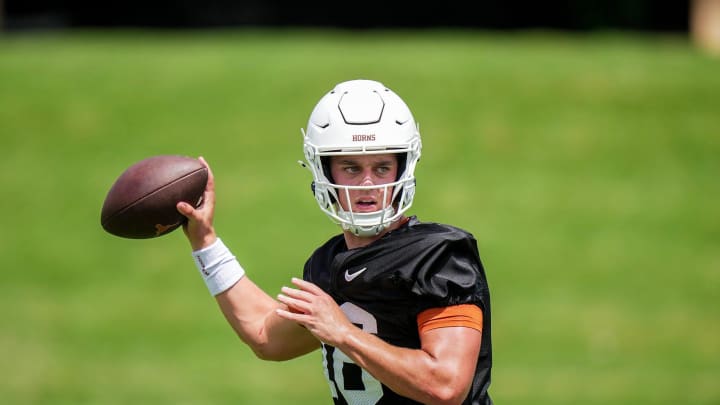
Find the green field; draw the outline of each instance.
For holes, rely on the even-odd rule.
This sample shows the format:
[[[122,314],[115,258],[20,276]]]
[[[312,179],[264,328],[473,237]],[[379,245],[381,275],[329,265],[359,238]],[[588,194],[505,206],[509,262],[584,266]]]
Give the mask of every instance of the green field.
[[[505,34],[436,31],[430,32],[275,31],[105,32],[0,35],[0,208],[0,403],[9,404],[330,404],[319,352],[283,364],[258,361],[229,329],[193,266],[187,243],[180,231],[156,240],[124,240],[104,233],[99,224],[100,206],[109,186],[127,165],[154,154],[204,155],[215,170],[218,196],[217,230],[258,284],[274,295],[296,275],[313,249],[339,230],[317,209],[309,189],[310,175],[295,162],[302,157],[300,130],[317,100],[337,82],[355,78],[379,79],[400,94],[413,109],[423,137],[424,153],[417,170],[418,192],[412,212],[424,220],[455,224],[476,234],[492,291],[494,362],[492,394],[497,404],[719,404],[720,395],[720,61],[697,53],[683,37],[604,34],[574,36],[540,32]]]

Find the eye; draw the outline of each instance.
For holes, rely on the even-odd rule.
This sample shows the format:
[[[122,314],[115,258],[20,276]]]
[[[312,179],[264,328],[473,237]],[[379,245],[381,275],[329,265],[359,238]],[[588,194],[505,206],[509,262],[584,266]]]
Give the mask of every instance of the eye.
[[[349,166],[344,166],[342,170],[347,173],[350,174],[355,174],[360,172],[360,168],[359,166],[351,165],[347,165]]]
[[[384,165],[376,168],[376,171],[378,175],[384,175],[388,174],[391,170],[392,169],[390,166],[386,166]]]

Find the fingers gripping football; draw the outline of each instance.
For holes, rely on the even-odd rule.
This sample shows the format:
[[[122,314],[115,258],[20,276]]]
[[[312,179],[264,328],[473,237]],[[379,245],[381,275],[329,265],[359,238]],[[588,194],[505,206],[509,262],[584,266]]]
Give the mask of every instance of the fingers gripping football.
[[[178,211],[189,220],[183,226],[183,230],[191,245],[194,250],[199,250],[212,244],[217,239],[213,225],[215,204],[215,193],[214,176],[212,171],[207,162],[203,157],[199,157],[200,162],[208,169],[208,178],[206,187],[203,196],[203,202],[196,208],[191,205],[184,202],[179,202],[176,207]]]

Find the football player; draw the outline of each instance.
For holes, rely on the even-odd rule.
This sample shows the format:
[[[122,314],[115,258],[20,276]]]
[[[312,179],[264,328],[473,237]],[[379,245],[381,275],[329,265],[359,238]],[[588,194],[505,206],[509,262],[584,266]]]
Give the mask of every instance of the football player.
[[[311,114],[304,136],[305,165],[313,175],[312,190],[320,209],[343,230],[320,247],[306,261],[302,279],[291,279],[292,287],[284,287],[275,299],[256,286],[213,230],[215,195],[211,170],[202,206],[196,209],[182,202],[177,209],[189,219],[184,229],[191,244],[196,265],[230,325],[260,359],[287,360],[320,348],[331,394],[336,404],[492,404],[488,391],[491,371],[490,304],[489,289],[473,235],[454,226],[425,222],[405,214],[413,202],[415,191],[414,169],[420,157],[421,143],[418,127],[408,107],[400,97],[380,83],[368,80],[343,81],[321,99]]]

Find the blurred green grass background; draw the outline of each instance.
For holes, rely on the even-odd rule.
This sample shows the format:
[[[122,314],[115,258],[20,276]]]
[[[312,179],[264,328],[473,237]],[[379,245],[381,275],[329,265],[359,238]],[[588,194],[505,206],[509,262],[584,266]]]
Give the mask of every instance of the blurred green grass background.
[[[338,231],[317,208],[310,194],[309,175],[295,163],[302,158],[300,130],[317,100],[337,82],[360,77],[382,81],[406,99],[420,124],[425,150],[418,168],[418,194],[412,212],[424,220],[455,224],[476,234],[492,290],[494,367],[491,392],[497,404],[720,404],[720,294],[720,188],[720,62],[697,53],[683,37],[607,33],[574,36],[540,32],[504,34],[454,31],[350,31],[244,30],[180,32],[104,31],[7,35],[0,38],[0,186],[3,191],[0,242],[0,399],[6,404],[238,404],[331,403],[318,352],[283,364],[258,361],[233,335],[196,273],[181,232],[147,241],[123,240],[103,233],[98,221],[102,200],[113,181],[128,165],[153,154],[205,155],[215,171],[218,191],[217,229],[254,280],[273,296],[297,274],[313,249]]]

